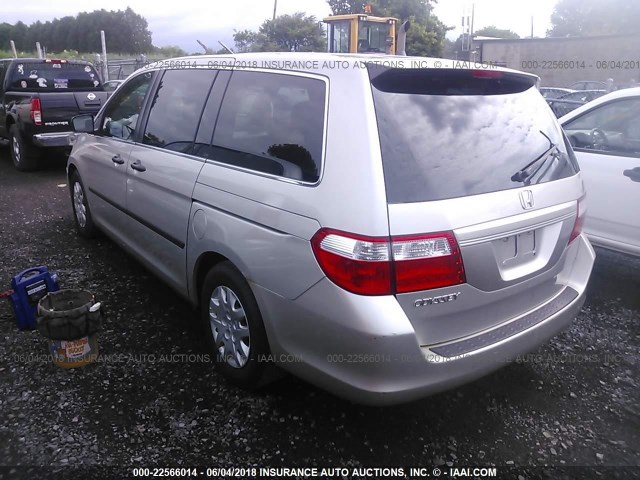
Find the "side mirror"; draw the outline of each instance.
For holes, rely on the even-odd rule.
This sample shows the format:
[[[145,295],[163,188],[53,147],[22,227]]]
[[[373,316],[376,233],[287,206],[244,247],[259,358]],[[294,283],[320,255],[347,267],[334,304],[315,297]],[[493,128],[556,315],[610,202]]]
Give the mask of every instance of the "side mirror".
[[[94,132],[94,120],[93,115],[89,114],[82,114],[76,116],[72,118],[72,125],[74,132],[79,133],[90,133]]]

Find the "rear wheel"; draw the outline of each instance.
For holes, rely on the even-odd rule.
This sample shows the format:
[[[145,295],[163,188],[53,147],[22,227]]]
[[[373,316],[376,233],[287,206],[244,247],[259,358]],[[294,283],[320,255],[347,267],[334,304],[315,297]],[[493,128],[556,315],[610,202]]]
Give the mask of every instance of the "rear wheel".
[[[10,129],[10,148],[12,160],[15,168],[20,171],[32,171],[37,169],[39,165],[40,155],[40,151],[35,147],[27,145],[24,141],[17,125],[13,124]]]
[[[79,234],[86,238],[91,238],[95,236],[96,232],[96,228],[93,222],[84,187],[77,171],[72,173],[69,184],[71,195],[74,218],[76,228]]]
[[[259,308],[248,284],[240,272],[230,262],[223,262],[212,268],[206,276],[201,294],[201,318],[207,341],[215,358],[217,370],[231,382],[245,389],[255,389],[263,383],[267,365],[265,359],[269,352],[268,342]]]

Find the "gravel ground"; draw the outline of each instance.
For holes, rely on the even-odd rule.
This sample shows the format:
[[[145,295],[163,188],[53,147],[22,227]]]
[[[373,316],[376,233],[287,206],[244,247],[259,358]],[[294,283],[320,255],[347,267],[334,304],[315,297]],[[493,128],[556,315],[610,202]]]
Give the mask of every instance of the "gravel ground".
[[[0,291],[9,287],[9,278],[25,268],[41,264],[60,274],[62,287],[90,289],[107,307],[107,319],[99,340],[103,361],[80,369],[64,370],[30,356],[46,354],[46,341],[35,332],[17,331],[8,302],[0,301],[0,449],[0,466],[144,466],[148,467],[205,466],[439,466],[443,468],[473,466],[522,467],[559,466],[630,466],[634,468],[607,471],[621,478],[637,477],[640,472],[640,365],[640,260],[599,250],[586,304],[572,327],[530,356],[472,384],[404,406],[385,408],[358,407],[288,376],[258,393],[248,394],[224,383],[207,361],[205,345],[188,304],[106,238],[88,242],[75,235],[62,158],[43,171],[23,175],[13,170],[6,149],[0,149]],[[596,470],[579,470],[581,476]]]

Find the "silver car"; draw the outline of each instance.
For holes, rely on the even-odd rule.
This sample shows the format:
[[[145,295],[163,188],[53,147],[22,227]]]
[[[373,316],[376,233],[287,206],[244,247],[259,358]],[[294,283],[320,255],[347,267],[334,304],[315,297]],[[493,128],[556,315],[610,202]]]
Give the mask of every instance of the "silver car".
[[[87,237],[102,229],[200,310],[202,326],[221,375],[248,389],[261,384],[276,365],[334,393],[364,404],[391,404],[415,399],[473,380],[534,349],[566,327],[581,308],[595,252],[581,231],[585,210],[583,183],[571,146],[537,88],[535,76],[504,69],[463,69],[451,62],[423,58],[318,54],[268,53],[231,56],[198,56],[154,64],[128,77],[95,118],[86,115],[74,118],[77,139],[67,166],[77,231]]]

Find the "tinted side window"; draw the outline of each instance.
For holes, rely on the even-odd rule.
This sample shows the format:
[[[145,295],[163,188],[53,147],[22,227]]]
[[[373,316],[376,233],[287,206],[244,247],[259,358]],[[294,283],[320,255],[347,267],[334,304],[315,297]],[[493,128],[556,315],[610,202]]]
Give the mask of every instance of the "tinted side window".
[[[207,159],[213,159],[213,149],[211,145],[214,129],[218,116],[221,104],[231,73],[227,70],[218,71],[213,87],[210,93],[201,118],[192,154]]]
[[[216,74],[214,70],[197,70],[170,70],[165,72],[160,82],[152,102],[148,120],[143,138],[145,144],[185,153],[191,152],[195,136],[203,109]]]
[[[153,77],[152,73],[148,72],[140,75],[133,79],[118,90],[113,96],[106,109],[102,125],[102,135],[109,136],[129,140],[135,132],[140,114]]]
[[[233,73],[223,101],[214,134],[212,150],[208,158],[250,169],[294,179],[312,182],[318,181],[320,171],[323,146],[325,104],[325,83],[321,80],[289,75],[258,72],[237,71]]]

